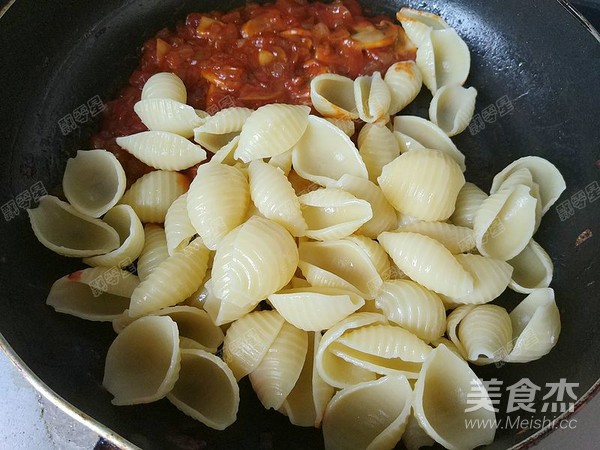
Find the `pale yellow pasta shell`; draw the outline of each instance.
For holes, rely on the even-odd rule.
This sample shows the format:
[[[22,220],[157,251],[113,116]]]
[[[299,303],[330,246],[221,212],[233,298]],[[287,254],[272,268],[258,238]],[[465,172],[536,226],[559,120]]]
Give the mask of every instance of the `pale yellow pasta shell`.
[[[307,287],[285,290],[269,295],[269,301],[273,306],[286,320],[297,328],[307,331],[319,331],[327,329],[334,325],[360,308],[364,303],[364,299],[352,292],[330,287]]]
[[[430,104],[429,111],[429,117],[431,121],[437,125],[449,136],[454,136],[464,131],[473,117],[477,92],[475,88],[471,87],[467,89],[460,84],[456,83],[440,87],[436,92]]]
[[[311,100],[314,107],[317,111],[325,117],[343,120],[353,120],[358,118],[358,112],[354,95],[354,83],[352,79],[336,74],[326,73],[318,75],[311,80],[310,90]]]
[[[307,225],[302,215],[300,204],[292,186],[283,172],[278,168],[259,160],[251,162],[248,168],[250,192],[251,198],[258,209],[263,216],[281,225],[285,228],[294,236],[303,236],[306,230]]]
[[[146,224],[144,228],[144,245],[137,263],[137,270],[141,281],[145,280],[156,267],[169,256],[165,232],[162,226],[154,224]]]
[[[422,150],[406,152],[384,167],[381,175],[378,179],[379,184],[385,196],[392,206],[401,213],[410,215],[422,220],[431,221],[442,221],[448,219],[453,212],[457,196],[465,181],[464,177],[460,168],[447,154],[436,150],[422,149]]]
[[[473,291],[473,276],[465,270],[450,251],[440,243],[430,237],[410,232],[384,232],[377,239],[398,267],[402,271],[412,279],[427,288],[439,294],[456,297],[467,295]],[[447,282],[452,279],[452,283]]]
[[[288,323],[284,323],[279,333],[260,363],[249,375],[250,382],[259,399],[265,408],[279,409],[292,390],[298,380],[304,364],[308,348],[308,336],[307,332],[296,328]]]
[[[126,177],[125,172],[117,158],[111,153],[105,150],[96,149],[94,150],[78,151],[76,157],[68,159],[63,177],[63,191],[68,202],[77,210],[83,214],[96,218],[101,217],[119,201],[125,192],[126,184]]]
[[[543,288],[535,290],[524,299],[509,315],[512,323],[514,347],[512,351],[505,360],[509,362],[521,363],[528,362],[538,359],[547,354],[557,343],[561,330],[560,314],[555,301],[553,288]]]
[[[92,218],[81,213],[67,203],[60,200],[56,197],[47,195],[40,198],[37,208],[27,210],[33,231],[36,237],[44,246],[58,254],[71,257],[86,257],[104,254],[116,249],[119,245],[119,235],[111,226],[101,220]]]
[[[223,430],[235,422],[239,405],[239,387],[228,366],[219,357],[200,349],[187,349],[181,351],[181,366],[178,379],[173,388],[167,396],[168,400],[184,413],[211,428],[218,430]]]
[[[132,294],[129,313],[132,317],[138,317],[181,302],[195,292],[201,285],[207,269],[209,251],[200,240],[195,240],[182,250],[162,261],[136,289]]]
[[[390,90],[391,98],[390,107],[387,114],[395,115],[413,101],[421,89],[422,83],[422,76],[420,71],[414,61],[401,61],[391,65],[386,72],[384,80]]]
[[[337,188],[323,188],[302,195],[298,198],[301,204],[303,216],[307,224],[306,236],[313,239],[325,241],[339,239],[350,235],[371,219],[373,215],[371,206],[367,201],[359,199],[347,192]]]
[[[310,108],[306,106],[278,104],[268,104],[257,109],[245,122],[241,132],[238,147],[235,152],[235,157],[246,163],[258,159],[275,156],[285,152],[293,147],[304,133],[307,127]]]
[[[423,366],[414,388],[413,397],[413,410],[421,428],[438,443],[449,449],[470,449],[483,445],[489,444],[493,441],[496,429],[495,420],[495,413],[486,408],[474,408],[468,403],[466,392],[490,405],[491,401],[484,385],[475,373],[469,368],[468,364],[443,345],[432,351]],[[469,427],[469,420],[481,420],[491,425],[486,427]]]
[[[402,327],[411,332],[424,341],[429,342],[441,337],[444,333],[446,324],[445,308],[440,298],[433,292],[410,280],[391,280],[383,284],[375,300],[376,305],[383,313],[389,321]]]
[[[432,29],[437,29],[435,30],[450,28],[448,24],[439,16],[430,12],[406,7],[402,7],[397,13],[396,16],[398,21],[401,22],[403,29],[411,41],[418,47],[426,43],[427,37],[427,33]]]
[[[406,136],[411,140],[405,140],[405,145],[408,150],[426,148],[438,150],[449,155],[459,166],[463,172],[466,170],[464,154],[460,151],[452,141],[441,128],[432,122],[417,116],[409,116],[399,115],[394,118],[394,131]]]
[[[390,108],[391,100],[391,95],[389,87],[384,81],[380,72],[375,72],[370,76],[360,76],[354,80],[354,95],[358,112],[359,118],[365,122],[372,123],[384,119],[389,120],[388,112]]]
[[[104,371],[103,386],[114,396],[112,403],[116,405],[128,405],[153,402],[164,397],[171,391],[177,380],[180,368],[180,358],[179,339],[177,325],[170,317],[149,316],[137,320],[123,330],[115,339],[108,350]]]
[[[207,117],[202,125],[194,129],[194,140],[205,148],[213,153],[230,143],[234,138],[240,134],[244,124],[253,112],[251,109],[240,107],[232,107],[220,110],[212,116]]]
[[[292,155],[293,169],[303,178],[323,186],[329,186],[337,181],[345,174],[349,174],[359,177],[368,178],[367,169],[356,147],[347,135],[334,125],[324,119],[310,115],[308,119],[306,130],[300,139],[293,148]]]
[[[187,193],[184,193],[174,201],[167,211],[165,218],[164,225],[168,254],[172,256],[175,252],[185,248],[196,234],[196,230],[189,219],[187,208]]]
[[[391,274],[389,257],[385,251],[377,241],[360,235],[351,235],[343,239],[351,242],[363,251],[371,261],[379,274],[383,280],[389,279]]]
[[[215,296],[226,302],[232,303],[242,308],[257,304],[271,294],[283,288],[291,279],[298,265],[298,252],[296,244],[291,235],[280,225],[270,220],[254,216],[228,234],[217,249],[212,270],[212,278]]]
[[[270,165],[279,168],[287,176],[290,172],[292,168],[292,149],[278,155],[271,157],[268,162]]]
[[[418,221],[398,227],[396,231],[404,231],[413,232],[428,236],[440,242],[453,254],[457,254],[471,251],[475,246],[475,241],[473,236],[473,232],[470,228],[457,226],[446,222],[430,222]]]
[[[483,202],[488,196],[486,193],[474,184],[466,181],[458,194],[455,205],[455,209],[449,220],[452,223],[458,226],[473,228],[473,220],[477,211]]]
[[[189,138],[193,136],[195,128],[201,125],[205,119],[201,118],[192,107],[176,100],[161,98],[139,100],[134,106],[134,111],[149,130],[154,131],[161,131],[173,133],[181,136],[185,138]]]
[[[203,304],[203,308],[207,311],[214,323],[219,326],[224,326],[234,321],[243,317],[255,309],[256,305],[252,304],[245,304],[240,306],[232,301],[224,301],[215,295],[213,285],[212,278],[205,282],[206,293]]]
[[[222,164],[211,163],[199,166],[196,176],[190,186],[187,198],[187,207],[189,219],[209,250],[215,250],[219,244],[228,233],[244,221],[250,202],[250,190],[246,176],[236,168]]]
[[[536,289],[548,287],[553,277],[553,264],[551,258],[541,246],[536,241],[532,239],[522,252],[507,262],[513,267],[512,277],[509,283],[509,287],[517,292],[529,294]]]
[[[187,100],[187,93],[186,88],[182,80],[176,75],[172,73],[162,72],[154,75],[149,78],[144,85],[141,95],[141,100],[154,99],[171,99],[185,104]]]
[[[402,436],[402,442],[407,450],[417,450],[423,447],[433,446],[435,442],[421,427],[418,421],[412,413],[410,413],[405,430]]]
[[[392,131],[384,124],[380,122],[370,124],[368,123],[364,125],[359,134],[357,140],[359,152],[366,166],[370,180],[375,183],[380,175],[383,167],[392,161],[400,155],[400,147],[398,142]]]
[[[97,321],[112,321],[121,315],[128,306],[130,297],[140,281],[138,277],[126,271],[120,270],[115,267],[109,268],[100,267],[84,269],[65,276],[54,282],[47,297],[46,303],[58,312],[72,315],[86,320]]]
[[[365,299],[373,299],[377,293],[383,281],[373,262],[367,253],[353,241],[344,239],[340,240],[321,242],[300,242],[299,247],[300,262],[299,267],[305,277],[312,286],[330,287],[344,289],[352,291]],[[314,268],[321,269],[320,271],[311,270]]]
[[[145,238],[143,225],[135,213],[132,207],[128,205],[117,205],[107,212],[103,220],[117,231],[120,241],[120,246],[116,249],[106,254],[86,258],[82,259],[84,263],[94,267],[98,266],[111,267],[123,267],[131,265],[140,255],[144,246],[144,242]]]
[[[483,201],[473,220],[474,235],[477,248],[482,255],[501,259],[505,261],[514,258],[527,246],[534,232],[536,221],[536,207],[537,201],[531,194],[530,187],[523,185],[516,185],[511,188],[501,190],[491,195]]]
[[[326,450],[333,450],[342,449],[349,450],[354,449],[358,450],[393,449],[400,440],[407,423],[411,408],[412,391],[406,378],[402,376],[387,376],[378,380],[365,382],[343,389],[336,394],[328,405],[323,421],[323,431]]]
[[[150,166],[156,169],[178,171],[186,169],[199,163],[207,159],[206,151],[178,134],[166,131],[146,131],[128,136],[116,138],[117,144],[141,161]]]
[[[188,190],[189,182],[185,176],[177,172],[170,171],[157,170],[144,175],[135,182],[124,195],[121,200],[121,203],[130,205],[143,223],[163,223],[167,212],[172,203],[180,196]]]
[[[334,118],[326,117],[326,120],[333,124],[342,131],[348,136],[351,137],[354,135],[356,127],[354,121],[349,119],[338,119]]]
[[[277,311],[254,311],[242,317],[231,324],[225,336],[223,348],[223,358],[232,370],[237,381],[250,373],[259,365],[282,328],[285,320]]]

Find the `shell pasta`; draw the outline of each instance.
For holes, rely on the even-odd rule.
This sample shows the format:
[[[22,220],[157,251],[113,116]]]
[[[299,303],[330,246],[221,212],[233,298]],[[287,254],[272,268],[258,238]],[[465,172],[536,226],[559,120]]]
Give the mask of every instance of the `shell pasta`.
[[[46,304],[61,313],[96,322],[111,322],[117,335],[106,354],[103,383],[116,405],[130,405],[160,400],[212,429],[224,430],[235,422],[240,404],[240,381],[253,389],[260,404],[287,416],[292,425],[321,428],[326,450],[395,448],[402,440],[409,449],[437,443],[446,447],[471,449],[494,441],[495,427],[467,429],[467,420],[496,420],[493,409],[468,410],[465,393],[473,390],[487,405],[491,396],[468,364],[523,363],[541,358],[553,349],[561,331],[559,304],[550,286],[554,263],[535,236],[543,216],[565,190],[564,178],[552,163],[538,156],[522,157],[495,175],[489,193],[465,179],[467,160],[452,138],[466,129],[474,113],[477,89],[464,86],[472,64],[465,42],[443,19],[431,13],[403,7],[394,26],[359,24],[348,37],[368,55],[405,39],[409,57],[365,67],[351,77],[308,62],[306,91],[284,103],[252,89],[248,76],[228,67],[216,75],[202,68],[202,78],[211,85],[207,95],[238,92],[229,83],[240,83],[245,96],[221,98],[217,112],[197,101],[201,93],[181,72],[150,75],[132,105],[139,127],[133,134],[115,137],[118,159],[108,150],[81,151],[67,162],[62,191],[66,199],[47,195],[28,213],[35,236],[48,249],[91,266],[61,277],[51,287]],[[417,97],[430,96],[429,119],[399,113]],[[265,50],[258,51],[258,62],[275,68],[297,55]],[[244,39],[259,39],[266,22],[258,15],[243,26]],[[202,15],[196,30],[199,39],[222,22]],[[139,177],[130,177],[123,156],[148,165]],[[506,288],[528,296],[505,310]],[[305,42],[305,29],[295,28],[279,35]],[[287,81],[290,92],[300,78]]]

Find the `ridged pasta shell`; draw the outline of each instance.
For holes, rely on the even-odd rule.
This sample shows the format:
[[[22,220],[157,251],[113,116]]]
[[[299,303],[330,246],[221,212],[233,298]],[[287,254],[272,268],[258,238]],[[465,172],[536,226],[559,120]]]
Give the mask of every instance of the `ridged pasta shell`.
[[[215,250],[219,244],[228,233],[244,221],[250,202],[250,190],[246,176],[237,168],[221,164],[208,163],[199,167],[196,176],[190,186],[187,199],[187,207],[189,219],[209,250]]]
[[[501,259],[505,261],[514,258],[524,249],[529,242],[533,234],[536,221],[535,214],[537,201],[530,193],[530,188],[524,185],[517,185],[512,188],[501,190],[491,195],[482,202],[473,219],[473,227],[475,240],[477,248],[482,255]]]
[[[509,287],[517,292],[528,294],[539,288],[547,288],[552,280],[553,274],[553,264],[551,258],[541,246],[537,242],[532,239],[521,253],[507,262],[513,267],[512,277],[509,283]]]
[[[466,350],[458,336],[458,330],[460,323],[477,305],[467,304],[465,305],[460,305],[453,310],[447,317],[446,326],[446,334],[461,356],[465,360],[467,360],[467,354]]]
[[[421,146],[425,148],[438,150],[449,155],[459,166],[462,172],[466,171],[465,160],[465,156],[445,133],[442,129],[432,122],[417,116],[396,116],[394,119],[394,131],[399,132],[415,140]],[[412,149],[415,145],[406,147]]]
[[[456,304],[479,304],[491,302],[498,297],[504,292],[510,281],[513,270],[511,266],[504,261],[499,259],[472,254],[460,254],[455,256],[457,260],[468,273],[472,276],[473,282],[473,291],[462,296],[448,296],[448,300]]]
[[[422,76],[420,71],[414,61],[402,61],[393,64],[389,67],[385,75],[384,80],[390,90],[391,98],[390,107],[388,111],[388,115],[395,115],[413,101],[421,89],[422,85]]]
[[[385,124],[378,122],[372,124],[366,123],[359,133],[357,142],[360,156],[361,156],[367,169],[370,180],[375,183],[380,175],[383,167],[399,156],[401,151],[398,142],[393,133]]]
[[[455,205],[455,209],[449,220],[455,225],[464,227],[473,228],[473,220],[477,211],[483,202],[488,196],[486,193],[474,184],[466,181],[458,194]]]
[[[230,143],[235,137],[239,135],[246,121],[254,111],[250,109],[241,107],[232,107],[220,110],[212,116],[208,117],[202,125],[194,129],[194,141],[198,143],[213,153]]]
[[[548,353],[557,343],[561,330],[560,314],[554,298],[554,291],[550,288],[535,289],[509,314],[512,323],[514,347],[512,351],[504,361],[519,363],[529,362],[540,358]]]
[[[82,259],[84,263],[93,267],[99,266],[110,267],[123,267],[131,265],[141,254],[144,244],[144,229],[141,222],[133,210],[129,205],[118,205],[113,208],[103,217],[103,221],[115,229],[119,236],[120,242],[120,246],[116,249],[106,254],[86,258]]]
[[[466,358],[475,364],[482,365],[498,362],[506,358],[512,348],[512,327],[510,317],[505,309],[496,305],[478,305],[464,316],[458,325],[457,330],[458,338],[465,351]]]
[[[107,353],[104,372],[103,385],[114,397],[112,403],[116,405],[128,405],[153,402],[166,396],[173,388],[179,375],[181,354],[180,354],[178,330],[176,323],[169,317],[150,316],[141,318],[129,325],[118,335],[110,346]]]
[[[446,222],[430,222],[418,221],[398,227],[395,231],[406,232],[413,232],[428,236],[440,242],[453,254],[457,254],[471,251],[475,247],[475,243],[472,230],[469,228],[457,226]]]
[[[430,30],[424,34],[424,43],[418,47],[416,58],[416,63],[420,70],[423,78],[423,82],[434,96],[438,89],[446,85],[456,83],[463,85],[467,78],[470,70],[470,54],[466,44],[454,29],[448,28],[437,30]]]
[[[218,357],[200,349],[187,349],[181,351],[181,366],[178,379],[171,391],[167,396],[168,400],[181,411],[211,428],[218,430],[223,430],[235,422],[239,405],[239,387],[228,366]]]
[[[152,222],[162,224],[169,208],[176,199],[188,190],[189,184],[188,178],[178,172],[170,171],[157,170],[144,175],[135,182],[124,195],[121,200],[121,203],[130,205],[143,223]]]
[[[354,80],[354,95],[358,112],[359,118],[365,122],[372,123],[385,118],[389,119],[388,114],[391,102],[391,95],[389,87],[383,80],[380,72],[376,72],[369,76],[360,76]]]
[[[519,185],[524,185],[530,188],[529,194],[536,200],[535,211],[535,219],[534,234],[541,223],[542,214],[542,203],[539,190],[539,185],[533,181],[533,177],[529,169],[525,168],[520,168],[511,172],[499,186],[498,191],[506,189],[513,189]]]
[[[465,362],[443,345],[432,351],[423,366],[414,388],[413,397],[413,409],[420,426],[438,443],[449,449],[471,449],[482,445],[489,444],[493,441],[497,425],[495,423],[495,413],[487,408],[473,408],[468,401],[466,393],[470,393],[473,398],[481,399],[478,404],[492,404],[484,384]],[[469,427],[469,423],[477,423],[478,419],[484,423],[489,423],[489,426]]]
[[[373,215],[371,206],[367,201],[358,199],[348,192],[333,188],[323,188],[302,195],[298,198],[302,208],[303,216],[307,224],[306,236],[313,239],[323,241],[340,239],[350,235],[371,219]]]
[[[67,203],[60,200],[56,197],[47,195],[40,198],[37,208],[27,210],[33,231],[37,239],[47,248],[63,256],[76,257],[88,257],[107,253],[119,247],[119,235],[111,226],[101,220],[92,218],[81,213]]]
[[[389,278],[390,274],[390,260],[388,255],[379,243],[375,240],[359,235],[352,235],[342,239],[348,241],[349,241],[362,250],[366,256],[370,259],[380,276],[385,280]]]
[[[260,363],[249,375],[250,382],[259,399],[265,408],[279,409],[296,384],[302,370],[308,349],[308,336],[307,332],[296,328],[288,323],[284,323],[279,333]]]
[[[185,104],[187,101],[187,93],[186,88],[182,80],[176,75],[172,73],[162,72],[154,75],[149,78],[144,85],[142,90],[141,97],[142,100],[153,99],[169,99],[180,102]]]
[[[334,118],[344,120],[354,120],[358,118],[358,112],[354,95],[354,80],[337,74],[326,73],[315,76],[311,81],[310,88],[311,101],[315,109],[325,117]]]
[[[375,300],[375,304],[383,313],[389,321],[401,326],[426,342],[430,342],[440,337],[444,334],[446,323],[445,308],[440,298],[433,292],[410,280],[393,280],[384,282]]]
[[[455,297],[460,297],[473,292],[473,277],[463,267],[447,248],[437,241],[427,236],[409,232],[384,232],[377,239],[397,266],[401,270],[412,279],[427,288],[437,293]],[[452,279],[452,283],[447,282]]]
[[[321,334],[317,332],[315,333],[309,333],[307,355],[300,375],[296,384],[283,403],[280,411],[287,415],[291,423],[295,425],[307,427],[320,427],[321,422],[327,405],[334,394],[334,388],[325,383],[319,375],[314,364],[315,353],[321,339]]]
[[[439,88],[434,95],[429,108],[429,117],[432,122],[437,125],[449,136],[454,136],[465,130],[472,118],[474,113],[477,91],[474,87],[465,88],[460,84],[456,83],[446,85]]]
[[[355,132],[355,124],[353,120],[347,119],[339,119],[327,117],[326,120],[334,125],[342,131],[349,137],[353,136]]]
[[[196,234],[196,230],[189,219],[187,208],[187,192],[172,203],[167,212],[165,218],[164,225],[168,254],[172,256],[175,252],[185,248]]]
[[[237,381],[252,372],[260,363],[278,335],[285,321],[283,317],[276,311],[255,311],[244,316],[232,323],[225,336],[223,347],[223,358],[232,370]]]
[[[352,362],[358,366],[382,375],[390,375],[401,374],[409,378],[416,378],[423,362],[432,349],[413,334],[403,328],[391,325],[378,324],[365,326],[348,332],[339,338],[331,347],[331,351],[347,361]]]
[[[207,269],[209,251],[200,240],[195,240],[182,250],[162,261],[136,289],[132,295],[128,313],[133,317],[138,317],[181,302],[195,292],[201,285]]]
[[[464,177],[460,168],[451,157],[444,153],[436,150],[423,149],[417,151],[404,153],[384,167],[378,181],[383,193],[391,205],[399,212],[427,221],[442,221],[448,219],[454,211],[454,207],[457,196],[465,181]]]
[[[364,304],[364,299],[352,292],[342,289],[327,287],[309,287],[285,290],[269,295],[269,300],[273,306],[286,320],[297,328],[307,331],[321,331],[329,328],[357,310]]]
[[[219,346],[223,343],[224,335],[220,327],[216,326],[206,311],[201,309],[189,306],[175,306],[162,309],[152,314],[156,316],[168,316],[176,322],[179,331],[180,339],[187,338],[191,343],[190,348],[199,349],[212,353],[216,352]]]
[[[238,163],[235,159],[234,156],[235,151],[239,143],[239,134],[231,139],[231,141],[226,144],[218,150],[216,152],[211,159],[211,163],[215,164],[219,163],[234,166]]]
[[[146,224],[144,228],[144,245],[137,263],[137,267],[138,275],[142,281],[148,278],[151,272],[163,261],[169,256],[165,232],[161,226],[154,224]]]
[[[246,121],[242,129],[238,146],[235,153],[235,158],[247,163],[253,160],[275,156],[285,152],[293,147],[299,140],[304,133],[308,125],[309,107],[300,105],[268,104],[257,109]]]
[[[533,177],[533,181],[539,185],[539,192],[542,205],[542,215],[547,212],[560,196],[562,192],[567,188],[563,177],[559,170],[552,163],[545,159],[537,156],[527,156],[518,159],[510,164],[494,177],[490,192],[493,194],[499,189],[501,184],[514,172],[522,168],[528,169]]]
[[[65,276],[54,282],[47,297],[46,303],[58,312],[72,315],[89,321],[111,321],[120,316],[128,306],[131,294],[140,282],[139,278],[129,272],[113,268],[102,268],[84,269]]]
[[[78,211],[88,216],[97,218],[102,216],[120,200],[126,190],[126,177],[125,172],[117,158],[111,153],[105,150],[94,150],[78,151],[76,157],[68,159],[63,177],[63,191],[68,202]]]
[[[134,106],[134,111],[149,130],[154,131],[161,131],[173,133],[181,136],[185,138],[191,138],[194,134],[194,128],[200,126],[204,121],[191,106],[185,104],[171,99],[155,99],[139,100]]]
[[[359,177],[368,178],[367,169],[354,143],[338,128],[326,120],[315,116],[309,116],[306,131],[294,147],[292,154],[293,168],[302,178],[324,186],[328,186],[336,182],[345,174],[349,174]]]
[[[401,23],[404,30],[409,39],[418,47],[426,43],[429,30],[436,29],[436,30],[450,28],[448,24],[439,16],[430,12],[426,11],[403,7],[396,14],[397,20]]]
[[[382,278],[370,257],[363,249],[350,240],[341,240],[322,242],[300,242],[299,247],[300,262],[298,266],[311,285],[317,287],[328,287],[348,290],[353,292],[365,299],[373,299],[383,282]]]
[[[240,307],[257,304],[271,294],[281,289],[291,280],[298,265],[298,250],[295,242],[291,235],[280,225],[270,220],[254,216],[228,234],[217,249],[212,272],[212,278],[214,289],[214,294],[225,302],[232,303]]]
[[[402,376],[387,376],[378,380],[365,382],[343,389],[336,394],[327,407],[323,421],[323,432],[326,449],[332,450],[337,449],[358,450],[393,449],[400,440],[407,423],[411,408],[412,391],[406,378]]]
[[[363,312],[355,313],[342,320],[326,331],[318,346],[315,361],[315,365],[320,376],[328,384],[337,388],[343,388],[364,381],[371,381],[376,379],[376,374],[370,370],[366,370],[340,358],[330,351],[331,345],[335,343],[339,337],[350,330],[378,323],[384,324],[388,322],[383,315],[377,313]]]
[[[262,161],[255,160],[251,162],[248,168],[250,193],[252,200],[262,215],[266,218],[270,219],[286,228],[293,236],[303,236],[307,227],[307,224],[302,215],[299,201],[290,182],[285,175],[280,169]]]
[[[192,143],[185,138],[177,134],[166,131],[146,131],[128,136],[116,138],[117,144],[141,161],[150,166],[156,169],[180,171],[186,169],[207,159],[206,151],[199,146]]]

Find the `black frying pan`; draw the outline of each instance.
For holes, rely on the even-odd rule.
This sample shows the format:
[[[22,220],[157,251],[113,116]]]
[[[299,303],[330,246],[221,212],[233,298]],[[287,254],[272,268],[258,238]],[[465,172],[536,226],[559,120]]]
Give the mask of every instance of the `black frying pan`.
[[[558,165],[568,184],[562,202],[600,178],[600,44],[560,2],[508,0],[485,1],[456,0],[423,2],[387,0],[367,3],[372,12],[392,14],[403,4],[425,7],[442,15],[464,37],[472,52],[472,69],[468,84],[478,88],[477,113],[506,95],[515,108],[473,135],[468,130],[455,140],[467,157],[467,178],[488,189],[493,174],[518,157],[531,154],[543,156]],[[59,185],[66,161],[78,148],[86,148],[97,121],[88,121],[64,136],[58,121],[94,96],[109,100],[136,66],[140,45],[164,26],[170,26],[193,10],[229,9],[243,2],[166,0],[47,1],[16,0],[0,20],[0,159],[0,205],[10,201],[40,181],[50,191]],[[83,418],[106,435],[110,433],[86,415],[142,448],[279,449],[317,449],[322,447],[321,431],[291,426],[283,415],[262,408],[245,380],[241,385],[242,397],[238,421],[223,433],[211,430],[181,414],[165,400],[147,406],[111,407],[109,394],[101,387],[104,357],[114,334],[109,324],[91,323],[56,313],[43,302],[54,280],[81,267],[80,262],[55,255],[36,242],[23,209],[11,221],[0,219],[0,330],[4,337],[0,345],[19,357],[48,388],[84,413]],[[580,385],[574,390],[580,399],[578,408],[596,391],[600,369],[599,335],[600,299],[600,200],[589,202],[566,220],[554,208],[549,211],[536,237],[555,260],[554,286],[564,328],[558,344],[548,356],[530,364],[476,369],[484,379],[500,378],[506,386],[526,377],[539,386],[565,378]],[[500,430],[491,448],[505,448],[519,443],[526,447],[549,430]],[[424,94],[410,112],[425,114],[428,97]],[[512,309],[519,296],[506,294],[501,303]],[[556,418],[560,413],[537,412],[533,418]]]

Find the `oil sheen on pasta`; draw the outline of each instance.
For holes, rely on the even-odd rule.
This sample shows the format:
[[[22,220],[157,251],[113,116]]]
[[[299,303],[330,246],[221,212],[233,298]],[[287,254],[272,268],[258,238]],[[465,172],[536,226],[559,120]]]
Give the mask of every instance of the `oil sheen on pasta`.
[[[116,99],[107,104],[100,130],[93,138],[93,148],[105,148],[115,154],[124,167],[130,183],[152,169],[116,145],[115,138],[147,130],[134,111],[133,106],[140,98],[142,87],[149,77],[158,72],[173,72],[183,80],[188,92],[188,104],[211,113],[230,106],[242,106],[253,108],[269,103],[310,104],[310,80],[318,74],[332,72],[353,78],[379,71],[384,72],[394,62],[416,58],[416,50],[400,26],[387,17],[365,17],[361,6],[354,0],[335,1],[328,4],[303,0],[278,0],[274,3],[260,5],[252,3],[229,12],[192,13],[173,30],[164,29],[144,44],[139,65],[130,77],[129,84],[120,91]]]

